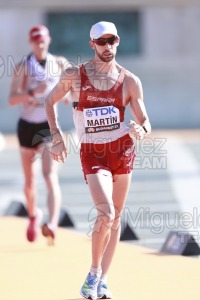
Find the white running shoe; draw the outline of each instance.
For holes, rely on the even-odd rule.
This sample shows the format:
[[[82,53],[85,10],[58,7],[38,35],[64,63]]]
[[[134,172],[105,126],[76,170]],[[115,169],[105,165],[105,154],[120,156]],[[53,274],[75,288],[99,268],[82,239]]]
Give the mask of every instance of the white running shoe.
[[[93,276],[89,273],[80,291],[81,295],[87,299],[97,300],[97,288],[99,280],[100,279],[96,276],[97,275]]]
[[[108,289],[106,282],[103,282],[101,279],[98,284],[97,291],[97,297],[101,299],[110,299],[112,298],[112,294],[111,293]]]

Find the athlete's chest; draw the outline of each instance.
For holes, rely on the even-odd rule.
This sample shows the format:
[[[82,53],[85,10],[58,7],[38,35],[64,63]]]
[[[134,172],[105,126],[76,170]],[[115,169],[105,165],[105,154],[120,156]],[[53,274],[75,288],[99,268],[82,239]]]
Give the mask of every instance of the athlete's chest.
[[[89,83],[92,87],[100,91],[107,91],[112,89],[116,84],[118,80],[119,74],[119,73],[108,74],[104,74],[98,73],[100,74],[96,73],[98,74],[93,74],[90,76],[88,76],[88,80],[87,82],[89,86]]]

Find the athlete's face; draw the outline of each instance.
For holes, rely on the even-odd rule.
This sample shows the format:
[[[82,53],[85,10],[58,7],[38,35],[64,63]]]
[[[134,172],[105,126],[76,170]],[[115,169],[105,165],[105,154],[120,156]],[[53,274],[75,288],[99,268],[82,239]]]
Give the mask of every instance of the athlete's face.
[[[119,38],[109,34],[107,34],[100,37],[100,38],[96,40],[90,41],[90,46],[95,50],[96,54],[100,59],[100,60],[104,62],[108,62],[112,61],[115,56],[117,51],[117,47],[119,44]]]
[[[51,40],[51,38],[49,37],[45,39],[34,40],[36,41],[30,41],[31,47],[32,45],[33,52],[35,55],[39,60],[46,59],[46,58],[48,51]]]

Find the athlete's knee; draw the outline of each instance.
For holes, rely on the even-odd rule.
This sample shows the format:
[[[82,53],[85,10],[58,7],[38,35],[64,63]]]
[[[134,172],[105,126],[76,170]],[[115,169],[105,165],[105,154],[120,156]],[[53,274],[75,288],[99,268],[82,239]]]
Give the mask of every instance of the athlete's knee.
[[[119,227],[121,223],[121,220],[122,210],[120,210],[116,208],[115,209],[115,217],[112,224],[112,228],[116,228],[115,229]]]
[[[111,209],[110,210],[100,211],[98,214],[98,221],[101,221],[102,223],[103,224],[109,226],[109,227],[112,226],[113,223],[115,219],[115,211]]]
[[[112,224],[112,229],[116,230],[119,229],[119,228],[121,224],[121,219],[119,215],[117,218],[116,216]]]

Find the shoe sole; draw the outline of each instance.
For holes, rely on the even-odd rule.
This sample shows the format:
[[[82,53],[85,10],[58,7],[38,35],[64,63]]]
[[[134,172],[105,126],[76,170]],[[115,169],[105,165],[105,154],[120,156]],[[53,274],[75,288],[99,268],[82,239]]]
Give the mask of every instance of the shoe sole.
[[[83,296],[81,297],[83,297],[87,299],[94,300],[98,299],[96,298],[98,297],[94,298],[90,297],[92,296],[86,297],[86,296],[82,294],[82,292],[79,293]]]

